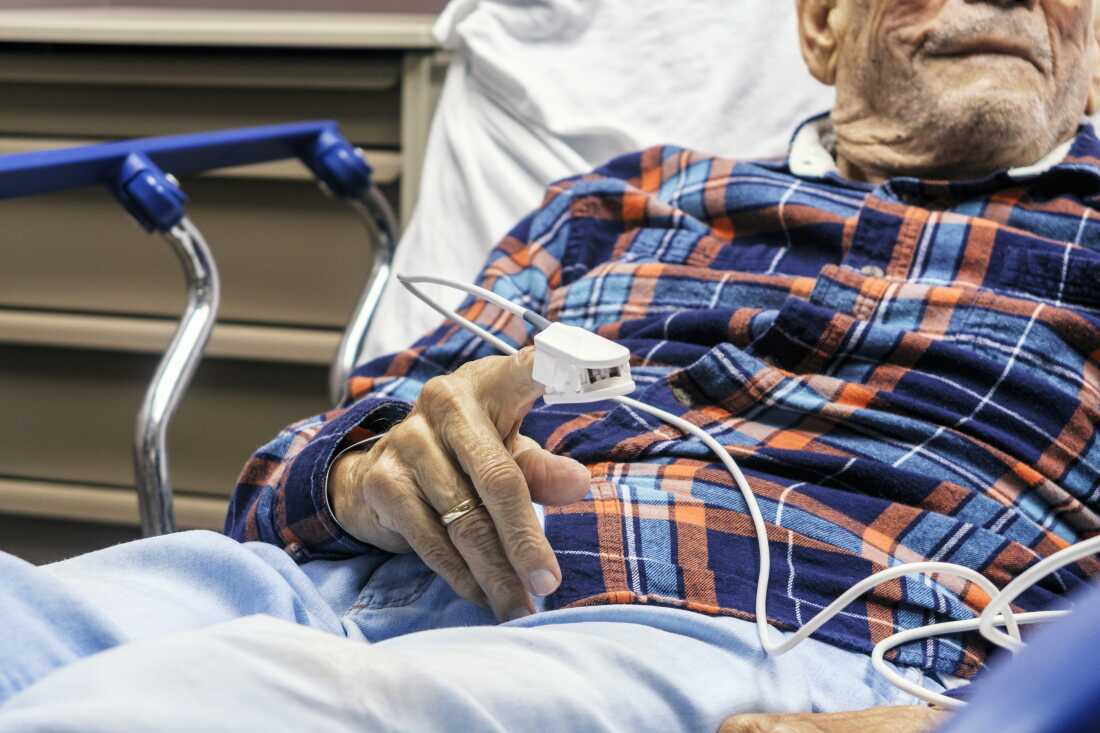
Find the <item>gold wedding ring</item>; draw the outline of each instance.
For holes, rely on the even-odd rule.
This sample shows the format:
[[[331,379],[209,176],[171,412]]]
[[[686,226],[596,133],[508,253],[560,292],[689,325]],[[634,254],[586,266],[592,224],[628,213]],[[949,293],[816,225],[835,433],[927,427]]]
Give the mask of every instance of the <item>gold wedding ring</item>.
[[[472,513],[482,506],[482,502],[478,499],[472,498],[464,501],[458,504],[441,516],[441,520],[444,527],[448,527],[455,522]]]

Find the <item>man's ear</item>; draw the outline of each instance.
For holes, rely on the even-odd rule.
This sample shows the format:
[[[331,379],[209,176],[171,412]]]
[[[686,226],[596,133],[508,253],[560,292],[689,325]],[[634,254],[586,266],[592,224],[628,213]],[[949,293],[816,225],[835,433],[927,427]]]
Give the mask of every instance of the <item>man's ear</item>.
[[[1090,90],[1086,112],[1087,116],[1092,116],[1100,112],[1100,0],[1093,0],[1097,4],[1094,9],[1094,35],[1092,45],[1092,72]]]
[[[797,7],[801,52],[811,74],[819,81],[827,85],[835,85],[839,54],[839,41],[834,23],[831,18],[837,6],[837,0],[797,0]]]

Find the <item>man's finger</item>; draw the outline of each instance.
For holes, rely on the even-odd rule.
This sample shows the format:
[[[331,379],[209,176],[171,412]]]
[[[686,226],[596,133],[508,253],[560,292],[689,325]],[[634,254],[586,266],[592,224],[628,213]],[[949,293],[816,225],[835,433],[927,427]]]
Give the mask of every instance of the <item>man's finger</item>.
[[[493,521],[482,507],[451,524],[447,529],[452,542],[461,554],[477,582],[487,595],[490,605],[500,620],[509,621],[530,615],[534,611],[529,595],[506,557]]]
[[[490,606],[501,620],[508,620],[528,614],[530,605],[527,593],[511,565],[493,527],[483,528],[479,522],[491,522],[483,509],[476,510],[478,515],[457,519],[455,524],[468,523],[466,527],[456,527],[445,533],[465,565],[486,596]],[[400,448],[403,463],[415,478],[418,492],[435,512],[434,523],[442,527],[441,517],[465,501],[478,496],[476,489],[430,430],[427,422],[414,416],[403,427]]]
[[[376,494],[379,506],[378,510],[383,522],[393,531],[401,535],[425,564],[445,581],[460,596],[479,605],[487,605],[486,598],[479,583],[441,524],[437,513],[421,500],[408,480],[403,481],[397,476],[388,476],[378,479]]]
[[[556,559],[535,513],[524,474],[503,443],[500,435],[487,414],[468,396],[463,396],[461,406],[436,424],[438,433],[445,446],[450,450],[472,482],[491,517],[507,557],[529,592],[539,596],[549,595],[560,585],[561,573]]]
[[[945,720],[942,713],[926,706],[909,706],[905,707],[883,707],[859,711],[825,714],[763,714],[741,715],[727,719],[721,727],[719,733],[929,733]]]
[[[397,428],[402,431],[397,446],[403,464],[414,477],[422,495],[440,516],[450,511],[456,506],[469,499],[477,497],[477,492],[453,457],[441,443],[438,435],[423,415],[413,415]]]
[[[516,437],[512,450],[514,458],[524,475],[533,501],[548,506],[564,506],[581,500],[589,491],[591,479],[588,469],[582,464],[570,458],[553,454],[528,437],[520,435]]]
[[[545,388],[533,379],[534,348],[528,347],[510,356],[490,357],[460,368],[456,374],[468,379],[473,387],[476,399],[490,415],[502,436],[507,435],[528,412],[535,401],[544,394]]]

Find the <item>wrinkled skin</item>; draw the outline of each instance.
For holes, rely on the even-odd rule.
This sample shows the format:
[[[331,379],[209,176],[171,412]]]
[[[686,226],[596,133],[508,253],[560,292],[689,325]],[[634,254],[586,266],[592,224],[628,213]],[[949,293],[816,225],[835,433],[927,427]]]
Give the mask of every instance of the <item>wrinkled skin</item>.
[[[837,100],[833,111],[839,170],[848,177],[875,182],[897,175],[950,179],[978,177],[1002,169],[1033,164],[1073,135],[1082,116],[1096,110],[1100,53],[1093,24],[1094,0],[800,0],[799,5],[803,53],[815,78],[836,86]]]
[[[945,720],[944,714],[925,707],[897,707],[836,714],[756,715],[737,716],[729,719],[721,726],[720,733],[929,733]]]
[[[811,74],[838,92],[833,112],[837,165],[843,176],[875,183],[900,175],[947,179],[971,178],[1037,162],[1073,136],[1082,115],[1096,112],[1100,101],[1100,49],[1094,24],[1098,0],[797,0],[802,51]],[[490,606],[504,620],[531,612],[530,594],[547,595],[561,583],[561,571],[529,504],[532,500],[559,506],[581,499],[588,487],[588,469],[570,459],[554,456],[517,431],[541,389],[531,378],[531,352],[514,357],[482,359],[427,384],[408,419],[367,451],[345,455],[334,465],[329,485],[330,502],[339,522],[360,540],[393,552],[416,552],[464,597]],[[724,733],[919,733],[934,730],[941,716],[925,706],[827,715],[755,715],[731,717],[721,728]],[[439,516],[468,498],[480,498],[486,505],[445,530]]]
[[[462,597],[491,608],[502,621],[528,616],[533,610],[530,595],[547,596],[562,582],[560,568],[530,502],[553,506],[574,503],[587,494],[590,477],[587,468],[572,459],[552,454],[518,432],[519,425],[544,388],[532,379],[533,349],[526,349],[511,357],[490,357],[467,363],[451,374],[427,381],[409,417],[393,428],[366,453],[348,453],[334,464],[329,482],[330,504],[340,524],[359,540],[393,553],[415,552]],[[439,517],[468,498],[478,498],[485,505],[445,528]]]

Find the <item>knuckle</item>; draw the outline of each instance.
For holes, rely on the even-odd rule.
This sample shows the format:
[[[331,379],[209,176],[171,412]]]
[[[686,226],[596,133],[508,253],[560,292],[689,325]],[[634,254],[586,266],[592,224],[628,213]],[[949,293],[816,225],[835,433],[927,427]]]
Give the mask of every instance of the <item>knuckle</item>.
[[[510,553],[515,559],[517,565],[528,567],[541,566],[540,559],[545,554],[546,544],[544,539],[535,537],[530,531],[523,530],[513,533],[508,542]]]
[[[485,582],[487,594],[491,597],[497,599],[510,599],[509,605],[517,605],[521,603],[520,599],[526,600],[526,593],[516,574],[509,569],[495,570]]]
[[[490,500],[503,501],[514,498],[521,498],[524,491],[525,483],[523,475],[517,464],[511,459],[495,454],[481,461],[477,467],[477,476],[478,482],[485,494],[485,498]]]
[[[448,580],[455,578],[463,571],[464,565],[461,560],[451,548],[438,541],[428,541],[418,553],[425,564],[432,568],[438,574]]]
[[[402,424],[403,430],[395,434],[393,444],[400,454],[407,459],[411,455],[422,456],[431,448],[434,441],[434,435],[426,420],[419,419],[408,424]]]
[[[433,415],[445,415],[458,408],[461,394],[461,387],[452,376],[439,376],[429,380],[422,389],[419,401],[426,412]]]
[[[478,509],[475,513],[453,524],[448,528],[455,544],[473,553],[480,555],[487,555],[498,551],[499,541],[495,526],[483,509]]]

